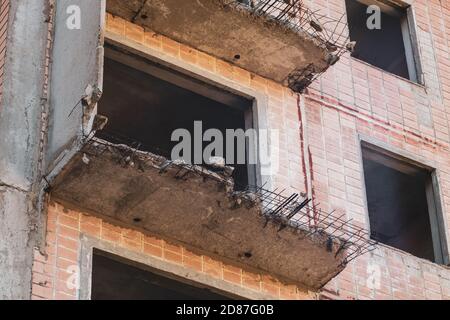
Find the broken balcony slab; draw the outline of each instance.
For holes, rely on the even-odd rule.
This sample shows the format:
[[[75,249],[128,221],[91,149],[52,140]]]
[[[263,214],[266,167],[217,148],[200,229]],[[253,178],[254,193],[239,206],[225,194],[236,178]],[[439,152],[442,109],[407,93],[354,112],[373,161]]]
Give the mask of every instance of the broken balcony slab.
[[[258,270],[275,276],[289,283],[297,284],[310,290],[317,290],[343,270],[350,249],[323,231],[294,227],[283,215],[271,220],[262,210],[261,194],[248,192],[234,192],[232,179],[225,173],[212,172],[200,167],[177,164],[147,152],[138,151],[123,145],[117,145],[95,138],[77,154],[52,183],[51,198],[70,208],[95,215],[113,223],[136,229],[148,234],[161,237],[171,242],[217,257],[232,264]]]
[[[336,50],[335,46],[331,51],[320,37],[314,37],[300,28],[294,29],[286,22],[286,18],[282,21],[272,16],[256,13],[246,6],[237,4],[240,1],[220,0],[166,0],[150,1],[138,0],[130,1],[108,0],[107,5],[108,12],[182,43],[186,44],[206,53],[234,64],[242,68],[261,76],[295,88],[291,82],[293,75],[297,82],[305,83],[309,80],[297,79],[299,73],[303,75],[303,70],[311,70],[315,73],[324,72],[330,64],[332,53]],[[286,13],[283,18],[293,14],[295,7],[285,7]],[[286,6],[291,6],[280,0],[271,0]],[[310,23],[306,21],[303,25],[311,29]],[[312,77],[309,73],[305,77]]]

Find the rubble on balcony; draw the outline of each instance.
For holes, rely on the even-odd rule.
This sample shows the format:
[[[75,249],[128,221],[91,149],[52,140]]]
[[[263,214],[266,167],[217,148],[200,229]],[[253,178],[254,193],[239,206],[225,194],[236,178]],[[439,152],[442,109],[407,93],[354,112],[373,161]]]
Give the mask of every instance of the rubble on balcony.
[[[187,164],[180,161],[171,161],[151,153],[93,138],[84,147],[70,162],[52,183],[51,197],[65,206],[98,216],[110,222],[150,234],[221,259],[232,264],[262,271],[275,276],[288,283],[293,283],[310,290],[317,290],[342,271],[346,264],[356,257],[374,249],[374,243],[370,241],[367,232],[341,217],[336,217],[334,213],[325,213],[312,207],[309,200],[297,195],[286,197],[280,192],[267,190],[259,187],[249,187],[243,191],[234,191],[230,168],[222,166],[219,160],[212,161],[210,169]]]
[[[340,56],[348,49],[348,35],[344,15],[339,19],[334,19],[310,10],[299,0],[165,0],[151,1],[139,0],[129,1],[107,0],[107,11],[114,15],[118,16],[182,43],[234,64],[256,74],[289,86],[294,92],[303,92],[317,76],[324,72],[332,65],[338,61]]]

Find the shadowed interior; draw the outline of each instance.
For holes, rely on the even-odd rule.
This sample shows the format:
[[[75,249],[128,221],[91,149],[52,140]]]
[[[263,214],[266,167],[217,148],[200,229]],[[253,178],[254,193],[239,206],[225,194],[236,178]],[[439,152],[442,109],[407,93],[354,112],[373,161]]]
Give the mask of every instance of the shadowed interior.
[[[397,160],[387,158],[386,162],[377,161],[372,155],[374,151],[363,149],[365,181],[372,238],[380,242],[405,251],[419,257],[434,261],[434,252],[426,190],[427,179],[431,179],[428,171],[406,164],[402,164],[403,172],[392,166],[385,164],[396,164]]]
[[[374,15],[367,12],[368,6],[355,0],[346,0],[347,13],[350,36],[352,41],[356,41],[356,46],[352,56],[369,63],[384,70],[408,79],[410,79],[401,24],[401,19],[406,17],[406,12],[402,11],[396,9],[396,13],[404,17],[394,16],[381,11],[380,24],[380,29],[374,29],[372,30],[367,27],[368,20]]]
[[[227,129],[235,130],[239,129],[246,130],[245,108],[227,105],[175,85],[111,59],[106,59],[105,63],[104,86],[104,94],[99,104],[99,113],[108,117],[109,121],[105,129],[97,134],[100,138],[116,143],[125,143],[133,147],[160,155],[170,159],[172,149],[180,142],[171,140],[172,134],[176,129],[185,129],[189,131],[191,138],[189,145],[191,146],[191,163],[194,162],[194,149],[196,141],[200,141],[203,151],[211,142],[202,142],[202,134],[209,129],[219,129],[225,140],[220,144],[224,149],[224,156],[228,151],[225,141]],[[238,153],[241,149],[235,139],[233,154],[235,159],[226,163],[235,168],[233,177],[237,185],[243,187],[249,185],[247,164],[236,164]],[[199,136],[194,133],[194,121],[202,121],[202,131]],[[243,105],[247,104],[247,112],[251,107],[251,101],[241,99]],[[247,153],[247,147],[245,146],[244,152]],[[213,156],[220,155],[213,152]]]
[[[94,300],[228,300],[231,299],[213,291],[210,288],[195,286],[191,283],[184,282],[172,276],[158,274],[148,270],[148,267],[117,257],[115,259],[95,249],[93,257],[91,299]]]

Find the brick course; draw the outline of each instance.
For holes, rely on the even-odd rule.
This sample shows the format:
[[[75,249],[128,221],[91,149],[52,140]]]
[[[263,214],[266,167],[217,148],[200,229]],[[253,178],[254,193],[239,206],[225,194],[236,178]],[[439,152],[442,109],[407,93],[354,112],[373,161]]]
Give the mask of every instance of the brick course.
[[[208,276],[212,279],[220,279],[226,282],[261,293],[269,294],[274,299],[286,298],[286,292],[290,292],[289,299],[310,299],[311,295],[300,290],[294,286],[289,286],[269,277],[226,264],[216,259],[188,250],[181,246],[171,244],[165,241],[134,230],[113,226],[103,220],[91,217],[79,212],[65,209],[61,204],[51,203],[48,208],[48,222],[48,226],[46,251],[44,256],[36,249],[34,255],[33,280],[33,299],[54,299],[73,300],[78,298],[77,290],[67,285],[68,279],[70,285],[74,270],[79,265],[80,243],[80,238],[82,234],[113,244],[118,247],[140,253],[163,261],[168,264],[183,265],[188,270],[192,270]],[[99,233],[92,229],[81,230],[82,221],[88,219],[101,231]],[[116,233],[117,237],[110,237],[111,230]]]

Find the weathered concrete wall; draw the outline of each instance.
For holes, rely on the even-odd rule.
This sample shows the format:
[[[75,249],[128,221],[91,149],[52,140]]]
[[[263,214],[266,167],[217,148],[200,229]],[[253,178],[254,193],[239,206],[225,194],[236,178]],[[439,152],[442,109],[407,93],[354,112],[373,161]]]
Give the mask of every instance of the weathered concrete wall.
[[[48,31],[47,20],[49,9],[47,0],[11,1],[9,21],[8,26],[9,30],[6,45],[6,54],[3,82],[3,94],[0,109],[0,260],[0,299],[26,299],[31,297],[31,272],[35,234],[36,212],[33,208],[34,200],[33,186],[37,179],[41,134],[42,94],[45,75],[45,59]]]
[[[35,169],[29,164],[37,160],[37,153],[36,149],[39,142],[39,138],[41,111],[41,99],[44,76],[44,60],[47,32],[45,5],[48,1],[40,0],[38,1],[24,1],[11,3],[8,40],[1,113],[0,118],[0,126],[1,130],[0,141],[1,150],[0,157],[0,178],[3,183],[25,190],[30,189],[35,177]]]
[[[31,265],[32,253],[31,236],[29,213],[29,200],[27,193],[7,187],[0,187],[0,231],[1,235],[0,246],[0,271],[2,275],[0,279],[0,299],[28,299],[30,296],[31,282]]]
[[[52,88],[50,96],[49,137],[48,141],[47,164],[51,170],[57,161],[76,147],[82,135],[89,131],[90,117],[82,118],[91,113],[82,103],[83,96],[90,94],[93,88],[102,89],[103,65],[103,30],[105,10],[105,0],[90,1],[82,0],[62,0],[56,2],[55,29],[51,80]],[[79,30],[76,26],[68,28],[67,23],[70,16],[67,11],[70,6],[76,6],[80,8],[80,15],[81,21]],[[84,128],[82,123],[84,119]]]

